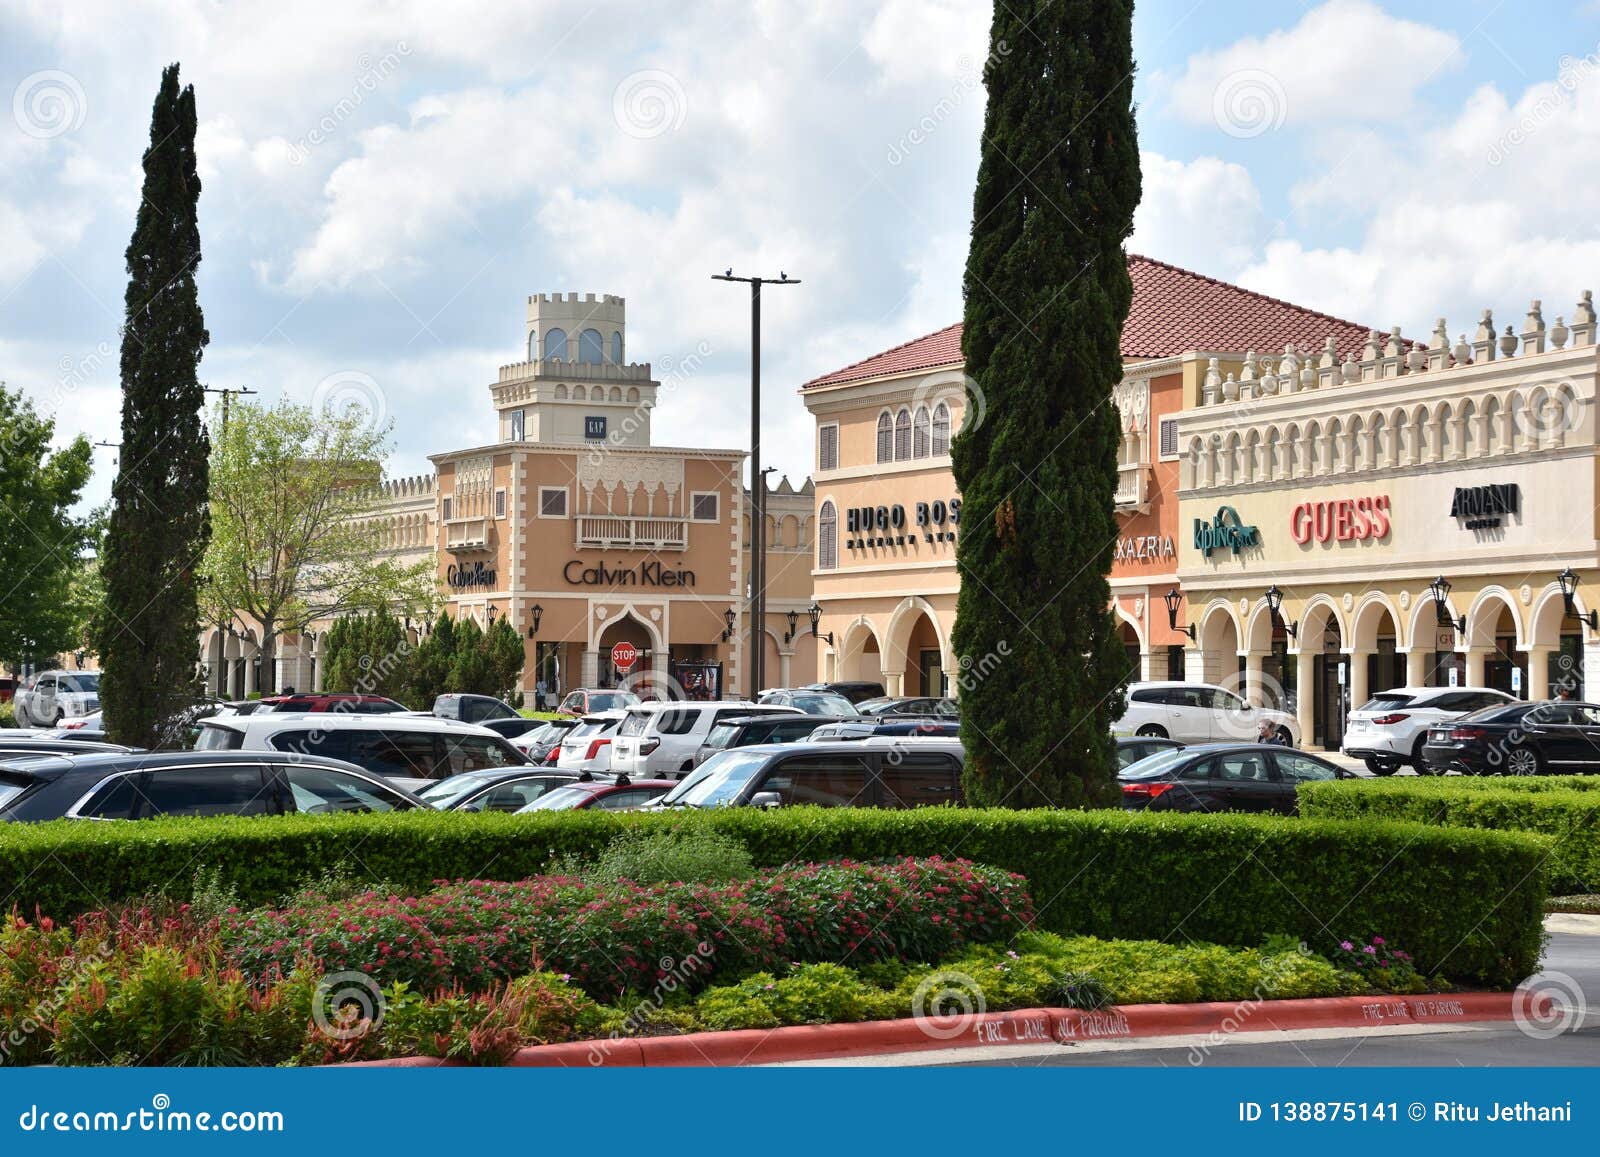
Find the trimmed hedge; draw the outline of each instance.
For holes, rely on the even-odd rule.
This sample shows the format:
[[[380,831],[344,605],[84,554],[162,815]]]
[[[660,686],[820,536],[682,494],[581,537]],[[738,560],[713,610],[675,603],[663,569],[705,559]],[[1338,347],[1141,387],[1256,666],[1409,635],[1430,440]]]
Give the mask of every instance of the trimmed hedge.
[[[846,857],[956,856],[1024,874],[1035,902],[1038,928],[1074,935],[1258,946],[1268,934],[1290,934],[1325,952],[1341,939],[1380,935],[1411,952],[1424,973],[1509,986],[1536,970],[1541,938],[1547,840],[1531,835],[1367,820],[1359,823],[1242,815],[1140,815],[1116,811],[920,809],[910,811],[798,808],[653,814],[578,812],[517,815],[442,813],[177,819],[105,824],[77,822],[0,826],[0,894],[23,911],[62,917],[163,888],[183,896],[197,867],[213,866],[246,906],[274,903],[310,875],[342,865],[368,879],[420,891],[436,879],[519,879],[540,874],[558,854],[594,858],[622,828],[652,830],[702,824],[742,839],[759,867]]]
[[[1335,781],[1302,785],[1298,794],[1302,816],[1350,820],[1403,820],[1465,828],[1534,833],[1552,838],[1548,854],[1549,887],[1556,894],[1575,894],[1600,891],[1600,795],[1595,778],[1574,776],[1487,778],[1468,777]]]

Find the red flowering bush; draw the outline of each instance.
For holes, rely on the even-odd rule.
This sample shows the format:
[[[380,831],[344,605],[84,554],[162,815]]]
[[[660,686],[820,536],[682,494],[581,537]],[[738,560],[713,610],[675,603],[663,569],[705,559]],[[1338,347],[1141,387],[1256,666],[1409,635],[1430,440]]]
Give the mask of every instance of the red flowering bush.
[[[1022,877],[958,860],[910,859],[872,866],[845,861],[772,872],[730,885],[589,883],[562,877],[541,877],[515,882],[472,881],[444,884],[422,897],[362,896],[332,904],[224,915],[219,935],[229,960],[248,977],[290,973],[299,962],[327,971],[359,970],[385,985],[401,981],[422,992],[448,988],[481,993],[506,980],[544,969],[564,976],[601,1001],[662,986],[697,989],[714,973],[732,977],[768,968],[785,959],[813,962],[898,958],[929,961],[967,943],[1006,938],[1031,922],[1032,908]]]

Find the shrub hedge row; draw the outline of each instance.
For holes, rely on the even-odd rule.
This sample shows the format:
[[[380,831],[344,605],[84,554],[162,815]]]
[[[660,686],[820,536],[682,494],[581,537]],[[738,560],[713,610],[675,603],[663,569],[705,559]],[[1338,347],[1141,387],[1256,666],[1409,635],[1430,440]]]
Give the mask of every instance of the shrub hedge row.
[[[213,867],[246,906],[274,903],[308,875],[342,866],[366,878],[417,891],[440,879],[520,879],[541,873],[555,856],[595,857],[621,829],[659,830],[702,824],[743,840],[760,867],[845,857],[958,856],[1025,875],[1041,928],[1066,934],[1255,946],[1270,934],[1289,934],[1324,952],[1340,939],[1381,935],[1411,952],[1422,971],[1470,981],[1508,985],[1535,971],[1540,944],[1547,840],[1532,835],[1366,820],[1360,823],[1241,815],[1195,816],[1037,810],[920,809],[913,811],[796,808],[655,814],[577,812],[524,815],[418,814],[181,819],[102,824],[67,821],[38,825],[0,825],[0,898],[30,914],[36,910],[60,918],[161,889],[183,896],[197,867]]]
[[[1562,777],[1351,780],[1303,785],[1298,796],[1302,816],[1368,822],[1375,820],[1403,820],[1465,828],[1536,833],[1551,838],[1547,865],[1551,891],[1559,895],[1600,892],[1600,792],[1593,791],[1593,777]]]

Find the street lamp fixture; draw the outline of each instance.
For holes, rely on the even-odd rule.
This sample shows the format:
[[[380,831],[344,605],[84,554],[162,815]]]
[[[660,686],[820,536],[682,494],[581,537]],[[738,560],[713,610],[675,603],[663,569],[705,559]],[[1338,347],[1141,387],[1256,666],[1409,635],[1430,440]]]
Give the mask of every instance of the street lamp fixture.
[[[1183,597],[1177,587],[1173,586],[1163,597],[1167,610],[1170,631],[1178,632],[1177,621],[1177,613]],[[1192,641],[1196,640],[1196,629],[1192,623],[1185,626],[1180,633],[1184,634]]]
[[[725,629],[722,633],[721,638],[722,642],[727,642],[732,639],[735,633],[737,621],[737,616],[734,610],[730,608],[725,612],[724,617],[726,625]]]
[[[1564,604],[1564,614],[1566,618],[1574,619],[1588,626],[1590,631],[1600,632],[1600,611],[1592,609],[1586,614],[1580,613],[1576,610],[1575,597],[1579,579],[1569,566],[1558,577]]]
[[[487,623],[489,627],[493,627],[498,611],[497,605],[490,603],[487,608]]]
[[[1270,611],[1275,621],[1283,621],[1280,612],[1284,592],[1274,584],[1267,589],[1264,596]],[[1291,638],[1298,638],[1298,621],[1284,623],[1286,632]]]
[[[528,631],[528,638],[532,639],[536,637],[538,633],[543,612],[543,606],[536,603],[530,607],[531,622]]]
[[[1442,574],[1429,584],[1429,590],[1435,603],[1436,613],[1436,622],[1438,626],[1449,626],[1458,633],[1465,634],[1466,622],[1464,615],[1458,619],[1452,616],[1447,600],[1452,586]]]
[[[811,624],[811,635],[823,640],[831,647],[835,645],[833,633],[831,631],[825,634],[821,634],[818,630],[822,609],[818,603],[813,602],[808,609],[807,613]]]
[[[792,642],[797,631],[798,616],[797,612],[791,609],[786,616],[788,628],[783,640],[787,644]]]

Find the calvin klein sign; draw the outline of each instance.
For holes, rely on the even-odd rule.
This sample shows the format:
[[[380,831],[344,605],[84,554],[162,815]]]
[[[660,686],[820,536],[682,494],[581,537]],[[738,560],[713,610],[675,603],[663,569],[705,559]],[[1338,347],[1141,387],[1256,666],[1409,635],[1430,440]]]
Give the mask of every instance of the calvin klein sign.
[[[491,589],[496,587],[497,571],[480,561],[470,565],[462,564],[452,564],[447,568],[446,579],[448,585],[456,589],[482,588]]]

